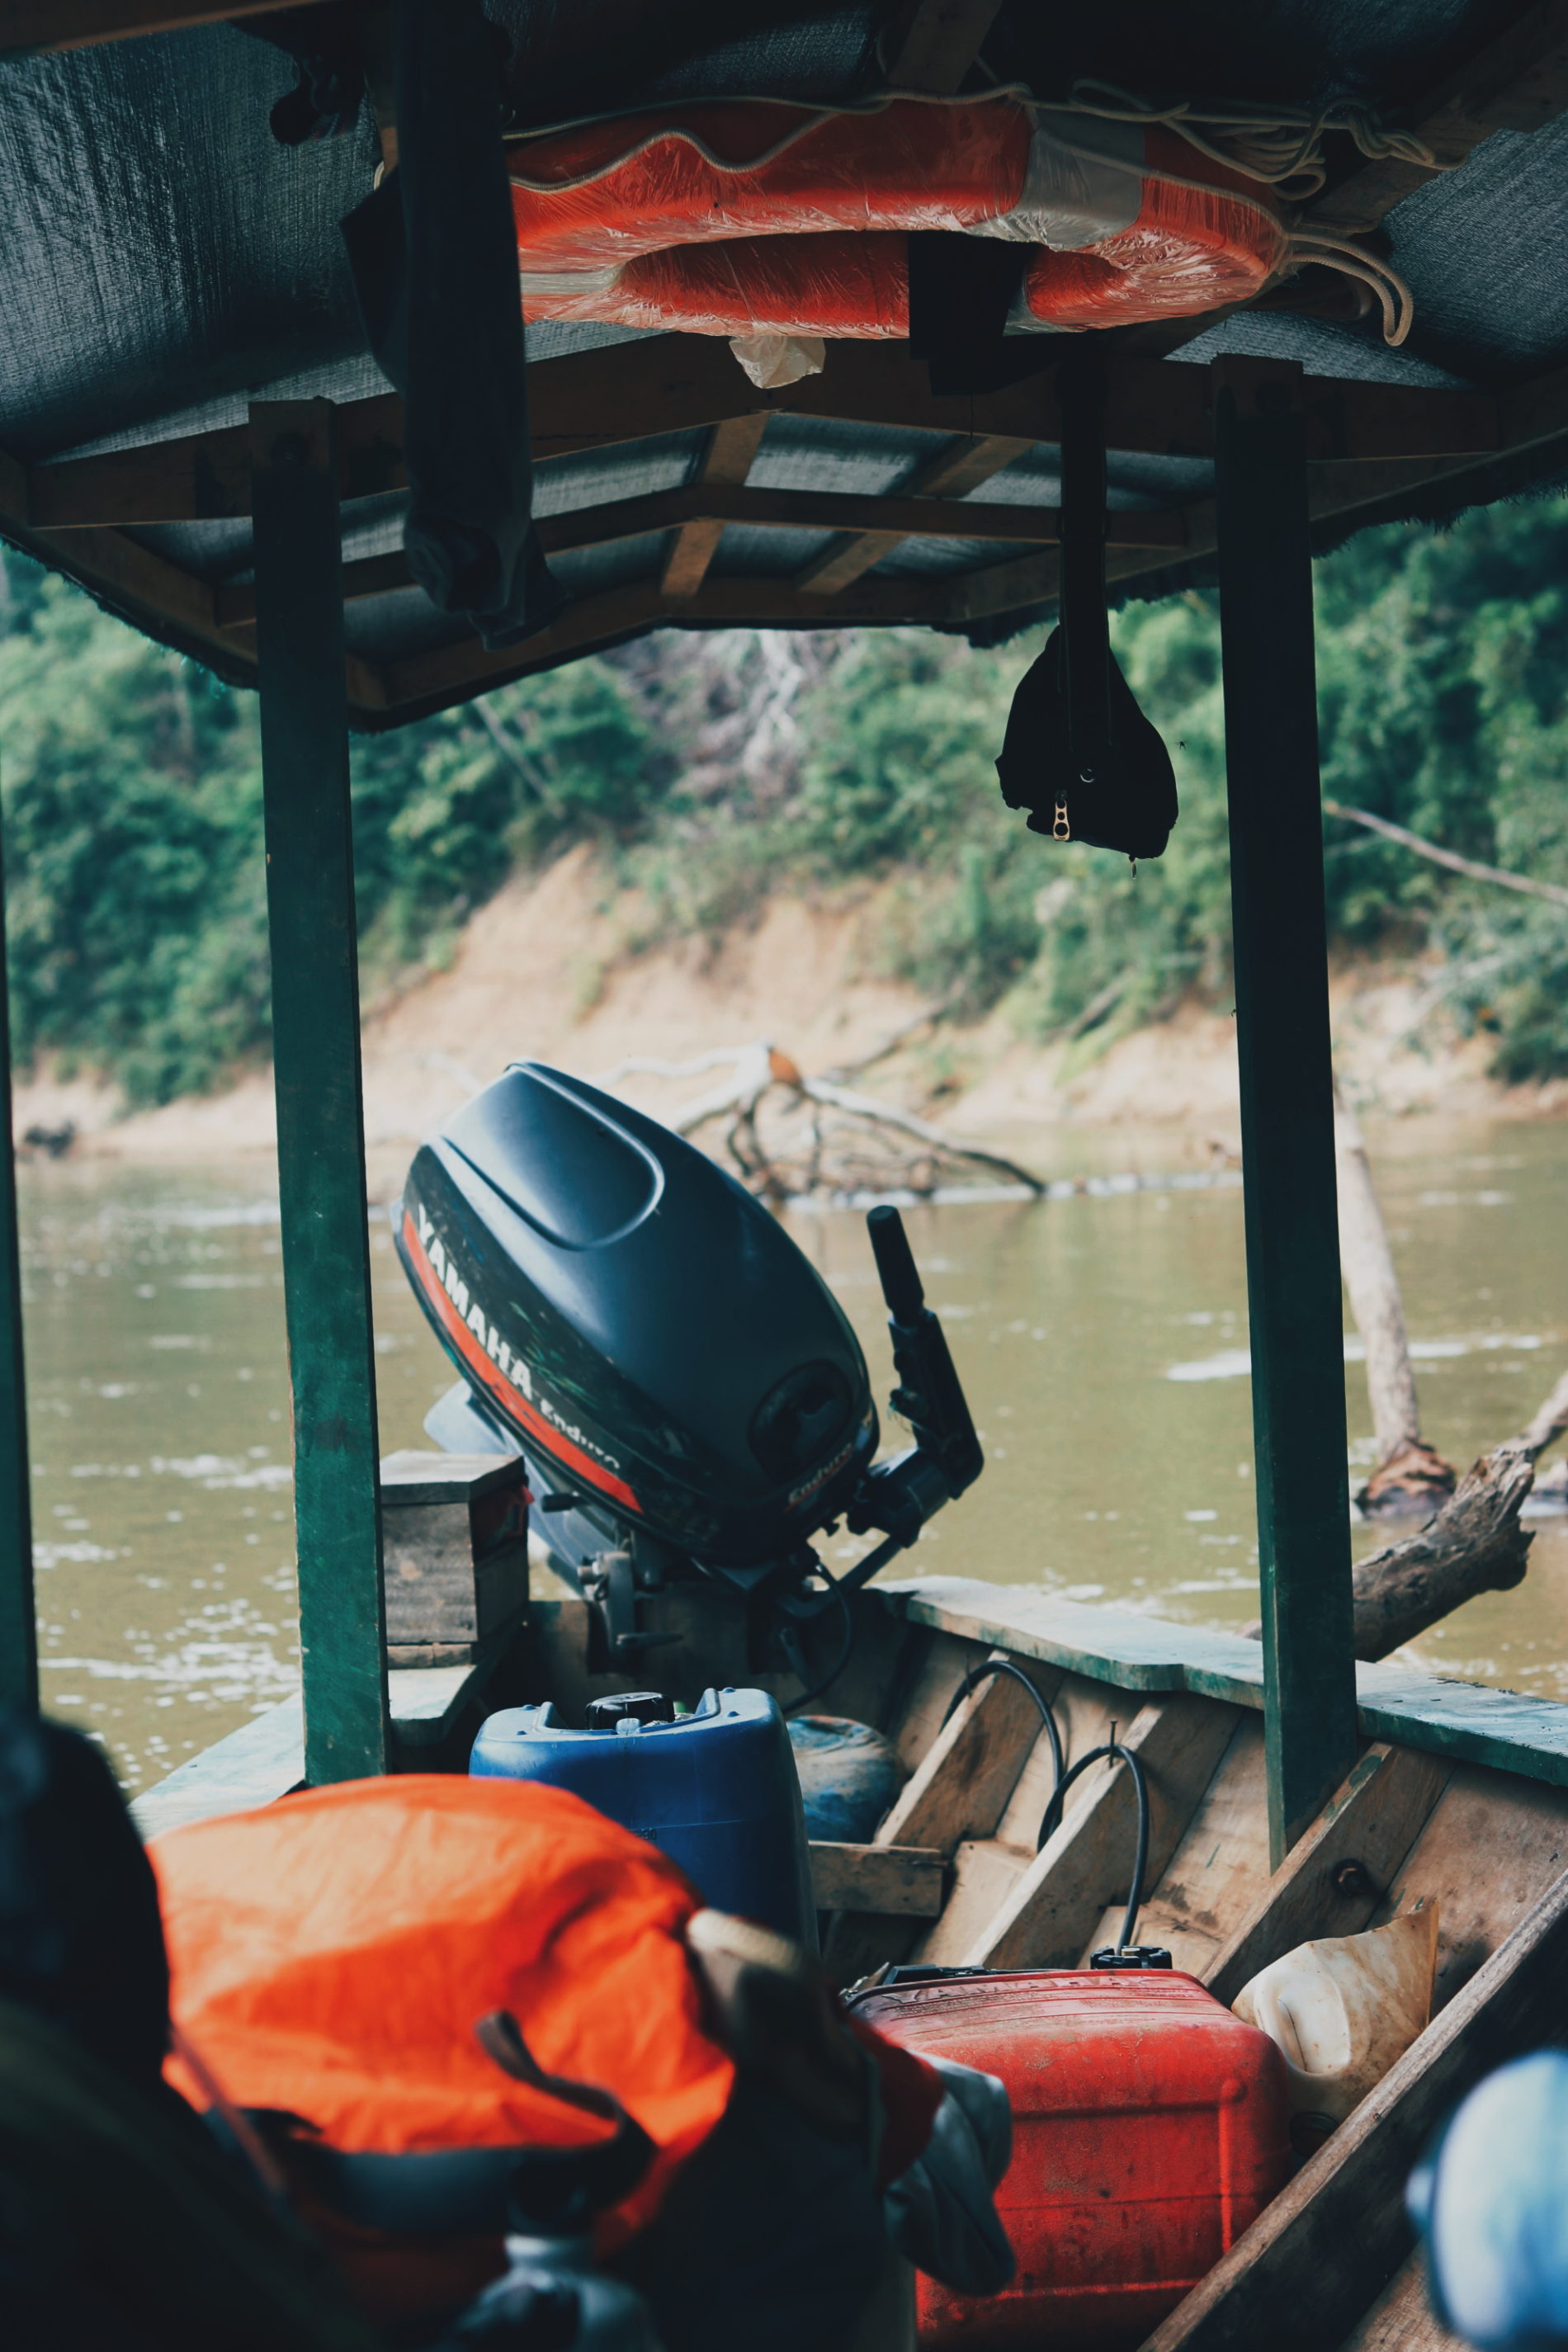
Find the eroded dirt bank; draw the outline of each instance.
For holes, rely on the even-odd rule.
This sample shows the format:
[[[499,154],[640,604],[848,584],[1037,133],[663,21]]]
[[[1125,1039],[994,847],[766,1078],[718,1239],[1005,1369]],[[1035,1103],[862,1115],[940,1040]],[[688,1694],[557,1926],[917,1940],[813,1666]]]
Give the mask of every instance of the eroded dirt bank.
[[[780,896],[716,944],[688,939],[636,950],[640,911],[633,893],[610,893],[588,850],[576,849],[538,877],[515,877],[467,926],[451,965],[370,1013],[363,1028],[367,1138],[375,1157],[398,1154],[511,1059],[532,1055],[591,1078],[636,1055],[681,1061],[766,1037],[810,1074],[857,1064],[925,1009],[917,992],[876,973],[877,896],[811,901]],[[1168,1126],[1229,1146],[1237,1128],[1234,1040],[1229,1016],[1194,1006],[1106,1045],[1091,1036],[1071,1045],[1023,1042],[1005,1006],[978,1025],[917,1034],[864,1080],[963,1135],[1006,1139],[1025,1161],[1072,1127]],[[1531,1117],[1568,1114],[1568,1082],[1510,1090],[1487,1076],[1488,1042],[1458,1039],[1442,1020],[1431,970],[1363,963],[1337,972],[1332,988],[1340,1076],[1368,1111]],[[129,1159],[199,1160],[270,1149],[274,1137],[270,1074],[258,1070],[224,1093],[126,1117],[116,1087],[41,1073],[16,1089],[16,1129],[74,1122],[82,1151]],[[657,1111],[689,1096],[702,1080],[636,1077],[626,1087]]]

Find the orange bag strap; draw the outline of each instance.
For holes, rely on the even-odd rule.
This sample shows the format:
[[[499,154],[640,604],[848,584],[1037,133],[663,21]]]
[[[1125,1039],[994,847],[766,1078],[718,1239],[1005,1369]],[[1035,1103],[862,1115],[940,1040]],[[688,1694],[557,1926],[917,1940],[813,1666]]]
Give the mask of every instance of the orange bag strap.
[[[481,2019],[474,2030],[481,2047],[505,2073],[576,2109],[614,2124],[611,2137],[572,2147],[513,2145],[403,2153],[344,2152],[297,2128],[298,2120],[251,2110],[246,2121],[261,2131],[300,2189],[341,2218],[393,2236],[493,2236],[515,2230],[555,2235],[579,2235],[597,2214],[616,2206],[638,2186],[656,2158],[655,2143],[608,2090],[545,2073],[530,2052],[514,2015],[501,2009]]]

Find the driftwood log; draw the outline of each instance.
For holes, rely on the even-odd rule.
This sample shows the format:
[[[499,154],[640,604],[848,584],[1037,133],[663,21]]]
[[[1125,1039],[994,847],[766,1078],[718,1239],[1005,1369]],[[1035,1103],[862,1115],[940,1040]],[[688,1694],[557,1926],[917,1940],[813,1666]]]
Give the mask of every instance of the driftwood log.
[[[1422,1437],[1416,1389],[1399,1284],[1363,1139],[1357,1119],[1335,1092],[1335,1143],[1342,1268],[1352,1314],[1365,1349],[1366,1376],[1377,1451],[1376,1467],[1355,1498],[1362,1510],[1371,1516],[1426,1516],[1456,1491],[1456,1471]]]
[[[1568,1377],[1563,1374],[1521,1435],[1500,1445],[1471,1466],[1445,1507],[1421,1530],[1363,1559],[1352,1574],[1355,1654],[1365,1661],[1381,1659],[1482,1591],[1511,1589],[1523,1580],[1532,1537],[1520,1525],[1520,1514],[1533,1485],[1533,1466],[1540,1454],[1568,1428]]]
[[[1520,1524],[1520,1510],[1532,1486],[1534,1452],[1526,1436],[1502,1444],[1470,1467],[1446,1505],[1425,1528],[1364,1559],[1354,1570],[1352,1582],[1355,1655],[1362,1661],[1383,1659],[1481,1591],[1511,1589],[1524,1579],[1531,1537]]]

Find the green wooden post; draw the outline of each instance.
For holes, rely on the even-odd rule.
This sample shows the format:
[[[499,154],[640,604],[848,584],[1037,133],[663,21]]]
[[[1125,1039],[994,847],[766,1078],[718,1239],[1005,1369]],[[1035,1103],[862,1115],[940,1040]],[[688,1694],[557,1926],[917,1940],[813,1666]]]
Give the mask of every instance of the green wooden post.
[[[1270,1847],[1276,1868],[1357,1756],[1342,1296],[1338,1234],[1305,433],[1299,366],[1229,360],[1215,366],[1217,521],[1245,1205],[1262,1607]]]
[[[0,1142],[0,1702],[33,1710],[38,1704],[37,1652],[30,1501],[30,1471],[26,1404],[24,1339],[12,1111],[9,1020],[3,861],[0,857],[0,1116],[5,1123]]]
[[[388,1768],[389,1742],[369,1238],[367,1226],[341,551],[331,403],[254,404],[251,417],[256,591],[282,1244],[293,1410],[296,1523],[308,1780],[312,1784],[381,1773]]]

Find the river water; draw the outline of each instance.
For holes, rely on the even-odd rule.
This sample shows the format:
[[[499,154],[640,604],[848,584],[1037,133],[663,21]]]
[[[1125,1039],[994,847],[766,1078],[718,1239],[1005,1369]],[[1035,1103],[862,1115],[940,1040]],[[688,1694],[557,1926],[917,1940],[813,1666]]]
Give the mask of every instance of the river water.
[[[20,1171],[39,1610],[46,1706],[106,1739],[128,1788],[142,1787],[295,1686],[296,1669],[287,1383],[277,1202],[262,1161],[184,1172],[84,1160]],[[907,1223],[985,1436],[988,1469],[975,1488],[928,1528],[910,1568],[1030,1585],[1199,1622],[1238,1627],[1257,1612],[1241,1196],[1234,1183],[1206,1189],[913,1209]],[[1369,1142],[1404,1286],[1428,1439],[1460,1465],[1523,1424],[1568,1361],[1568,1124],[1484,1126],[1426,1120],[1371,1131]],[[1478,1600],[1424,1638],[1414,1654],[1434,1669],[1568,1699],[1568,1520],[1542,1523],[1524,1586]],[[451,1379],[376,1220],[374,1297],[383,1448],[422,1444],[421,1418]],[[879,1394],[891,1383],[879,1296],[862,1219],[795,1213],[791,1227],[837,1291],[866,1341]],[[1054,1174],[1200,1166],[1190,1143],[1121,1130],[1054,1143]],[[1363,1376],[1348,1366],[1352,1459],[1367,1465],[1372,1449]],[[1358,1528],[1358,1553],[1386,1538]]]

